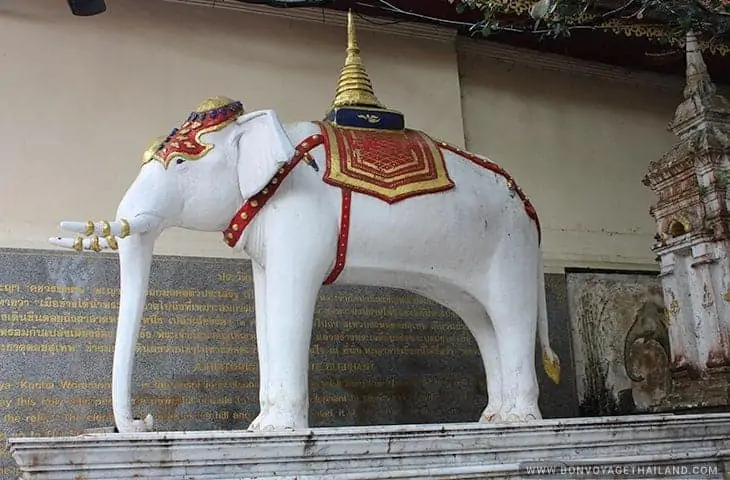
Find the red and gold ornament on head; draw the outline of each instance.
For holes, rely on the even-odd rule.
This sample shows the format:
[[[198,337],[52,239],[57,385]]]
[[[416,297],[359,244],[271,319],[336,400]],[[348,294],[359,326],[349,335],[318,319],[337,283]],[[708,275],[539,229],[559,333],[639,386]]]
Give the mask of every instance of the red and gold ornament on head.
[[[143,155],[143,165],[153,160],[159,161],[166,169],[173,158],[181,158],[185,160],[198,160],[215,147],[200,140],[202,135],[220,130],[232,123],[240,115],[244,113],[244,109],[242,103],[226,97],[211,97],[200,104],[179,128],[175,128],[168,136],[157,138]]]

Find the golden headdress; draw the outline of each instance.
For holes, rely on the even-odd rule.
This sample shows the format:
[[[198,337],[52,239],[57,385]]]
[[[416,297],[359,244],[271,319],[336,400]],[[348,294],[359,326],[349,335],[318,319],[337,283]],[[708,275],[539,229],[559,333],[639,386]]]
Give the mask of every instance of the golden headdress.
[[[196,160],[202,157],[212,149],[213,145],[203,143],[200,137],[204,134],[220,130],[234,121],[240,115],[244,113],[244,109],[242,103],[226,97],[217,96],[208,98],[199,104],[179,128],[174,128],[169,135],[155,139],[143,155],[143,164],[155,160],[160,161],[166,168],[174,156],[185,160]]]

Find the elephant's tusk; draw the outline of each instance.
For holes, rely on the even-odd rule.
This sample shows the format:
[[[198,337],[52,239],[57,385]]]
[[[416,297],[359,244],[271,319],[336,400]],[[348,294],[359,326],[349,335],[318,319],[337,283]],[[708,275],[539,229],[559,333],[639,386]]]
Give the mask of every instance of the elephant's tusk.
[[[50,243],[56,246],[69,249],[73,249],[77,251],[90,250],[98,252],[104,250],[116,250],[118,246],[116,239],[112,236],[101,238],[94,236],[89,238],[75,237],[77,238],[61,237],[52,237],[48,239]]]
[[[123,218],[117,221],[110,222],[106,221],[94,222],[90,220],[86,222],[64,221],[59,224],[62,229],[89,236],[93,234],[99,235],[104,237],[115,236],[120,238],[124,238],[131,234],[142,234],[151,230],[155,222],[152,216],[146,214],[142,214],[129,220]]]
[[[128,221],[124,218],[111,222],[106,221],[94,222],[90,220],[86,222],[64,221],[60,223],[61,228],[81,234],[89,238],[79,236],[75,238],[63,237],[50,237],[49,242],[54,245],[78,251],[91,250],[97,252],[104,250],[118,250],[117,238],[124,238],[133,234],[144,234],[153,229],[159,223],[155,216],[147,214],[141,214]]]

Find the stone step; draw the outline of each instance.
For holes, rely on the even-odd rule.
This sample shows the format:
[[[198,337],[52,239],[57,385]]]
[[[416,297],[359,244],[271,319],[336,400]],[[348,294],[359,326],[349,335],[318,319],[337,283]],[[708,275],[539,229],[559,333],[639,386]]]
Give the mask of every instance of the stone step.
[[[439,424],[322,428],[288,432],[258,433],[231,431],[152,432],[132,434],[94,433],[71,437],[45,438],[9,438],[8,442],[23,479],[106,479],[154,478],[159,479],[277,479],[316,480],[524,478],[551,478],[551,466],[553,478],[723,478],[723,472],[730,471],[730,413],[679,415],[666,414],[544,420],[521,425]]]

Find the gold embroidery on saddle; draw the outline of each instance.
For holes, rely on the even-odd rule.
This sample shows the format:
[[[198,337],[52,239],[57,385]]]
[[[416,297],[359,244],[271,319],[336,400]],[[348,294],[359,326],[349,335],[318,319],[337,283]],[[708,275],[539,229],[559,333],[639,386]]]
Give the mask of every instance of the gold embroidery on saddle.
[[[375,197],[392,204],[414,196],[443,191],[453,188],[454,184],[448,174],[442,153],[434,141],[422,132],[408,129],[398,131],[376,130],[341,127],[324,122],[319,123],[325,140],[326,156],[326,170],[323,178],[326,183]]]

